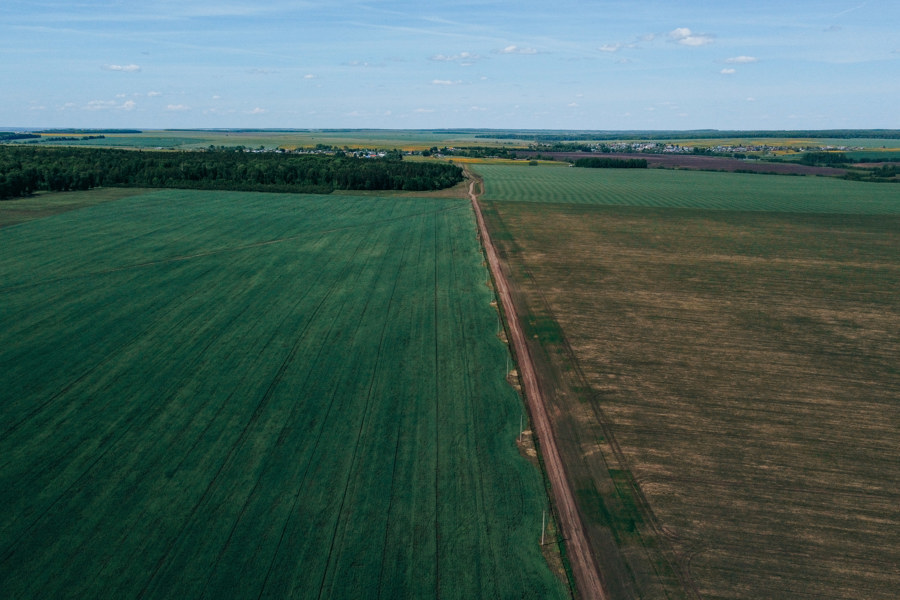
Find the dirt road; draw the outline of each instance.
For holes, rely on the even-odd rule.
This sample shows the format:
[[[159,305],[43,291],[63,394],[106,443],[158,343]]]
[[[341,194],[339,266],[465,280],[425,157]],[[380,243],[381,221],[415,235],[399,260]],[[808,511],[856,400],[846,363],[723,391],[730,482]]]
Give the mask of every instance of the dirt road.
[[[469,193],[475,213],[483,245],[494,280],[498,297],[504,308],[507,317],[510,341],[514,346],[524,393],[531,413],[533,429],[538,438],[562,532],[566,541],[566,549],[580,598],[606,600],[608,596],[603,586],[585,534],[573,495],[566,478],[564,466],[560,457],[530,355],[506,279],[500,267],[500,262],[484,222],[476,192],[476,185],[482,183],[470,175]]]

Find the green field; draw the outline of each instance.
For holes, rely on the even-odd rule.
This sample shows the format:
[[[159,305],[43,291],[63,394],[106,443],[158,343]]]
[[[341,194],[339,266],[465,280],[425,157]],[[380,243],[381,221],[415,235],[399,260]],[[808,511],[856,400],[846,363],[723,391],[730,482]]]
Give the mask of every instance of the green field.
[[[468,203],[451,199],[328,197],[248,193],[161,191],[96,204],[0,228],[0,593],[4,598],[253,597],[343,598],[490,597],[563,598],[568,590],[548,568],[538,543],[546,498],[540,473],[516,449],[522,404],[505,379],[506,348],[496,337],[497,318]]]
[[[781,176],[737,173],[704,172],[657,169],[581,169],[546,166],[534,167],[480,164],[475,169],[485,178],[485,200],[620,206],[668,207],[753,211],[805,212],[849,214],[900,214],[900,190],[889,184],[866,184],[822,177]]]
[[[475,131],[386,130],[300,130],[296,131],[260,130],[147,130],[140,133],[108,133],[101,139],[48,142],[43,143],[81,146],[148,148],[191,149],[203,149],[210,145],[276,148],[313,147],[319,144],[338,147],[420,150],[436,146],[440,147],[461,145],[484,146],[521,145],[520,142],[475,138]],[[87,134],[58,133],[45,136],[50,138],[59,136],[80,137]]]
[[[812,178],[667,171],[583,173],[577,169],[473,166],[486,180],[485,218],[506,265],[548,401],[560,447],[602,573],[614,598],[794,599],[891,599],[900,585],[900,487],[896,448],[900,446],[900,344],[900,211],[895,186]]]

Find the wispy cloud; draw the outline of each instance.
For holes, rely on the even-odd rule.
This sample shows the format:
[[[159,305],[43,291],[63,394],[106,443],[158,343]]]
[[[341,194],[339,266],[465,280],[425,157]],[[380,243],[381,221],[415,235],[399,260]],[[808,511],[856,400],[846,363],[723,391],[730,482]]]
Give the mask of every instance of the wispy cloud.
[[[255,108],[249,111],[248,110],[248,114],[253,115],[257,115],[264,114],[268,112],[266,109],[259,107],[255,107]]]
[[[433,85],[441,85],[446,86],[455,85],[459,85],[463,83],[461,80],[444,80],[434,79],[432,82]]]
[[[136,101],[130,100],[121,103],[115,100],[92,100],[82,107],[86,110],[92,111],[109,110],[124,110],[128,111],[133,110],[136,106]],[[73,107],[72,103],[66,103],[67,108]]]
[[[464,66],[470,65],[483,58],[483,57],[475,53],[466,52],[462,52],[458,54],[450,55],[438,54],[431,57],[429,60],[441,62],[457,62]]]
[[[730,75],[736,73],[736,69],[732,68],[723,68],[720,72],[721,74],[726,75]]]
[[[612,44],[604,44],[598,49],[603,52],[608,52],[613,53],[618,51],[624,46],[620,43],[616,43]]]
[[[715,36],[712,34],[702,34],[694,33],[691,29],[684,27],[680,27],[671,31],[668,35],[670,41],[682,45],[695,47],[709,44],[714,42]]]
[[[123,65],[111,64],[106,64],[101,67],[103,70],[121,72],[137,72],[141,71],[141,66],[134,64]]]
[[[182,104],[169,104],[166,108],[167,111],[174,112],[181,112],[190,110],[190,107]]]
[[[509,45],[497,51],[497,53],[502,54],[518,54],[529,55],[536,54],[539,52],[533,48],[522,48],[515,45]]]
[[[747,64],[759,62],[756,57],[747,56],[743,56],[739,56],[726,59],[725,62],[731,64]]]

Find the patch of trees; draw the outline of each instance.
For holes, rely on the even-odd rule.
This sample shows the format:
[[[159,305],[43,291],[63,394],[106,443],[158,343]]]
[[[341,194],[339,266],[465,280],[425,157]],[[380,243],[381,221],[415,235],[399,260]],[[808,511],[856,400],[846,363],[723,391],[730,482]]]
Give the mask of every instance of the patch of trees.
[[[4,142],[9,141],[27,139],[33,139],[40,138],[41,136],[29,133],[11,132],[0,132],[0,142]]]
[[[900,165],[896,164],[886,164],[865,171],[855,170],[848,171],[842,178],[857,181],[880,182],[900,183]]]
[[[592,168],[617,168],[621,169],[640,168],[644,169],[648,167],[647,159],[624,159],[604,157],[577,158],[573,163],[575,167]]]
[[[77,141],[81,141],[97,139],[105,139],[105,135],[86,135],[78,137],[74,136],[61,136],[45,137],[41,138],[41,141],[46,142]]]
[[[66,129],[50,129],[38,131],[35,133],[48,134],[64,134],[68,135],[77,134],[138,134],[143,133],[142,130],[134,129],[78,129],[68,128]]]
[[[845,153],[837,152],[808,152],[803,154],[799,161],[802,164],[810,166],[833,166],[846,164],[849,160]]]
[[[446,163],[408,162],[394,159],[372,159],[318,155],[288,155],[277,153],[139,151],[68,147],[0,146],[0,198],[20,197],[38,191],[85,190],[101,186],[152,187],[313,193],[329,193],[334,190],[396,190],[425,191],[447,188],[463,180],[462,168]]]
[[[434,146],[428,152],[431,154],[441,154],[449,156],[455,156],[475,158],[502,158],[506,159],[515,157],[514,152],[510,152],[510,148],[500,147],[469,146],[458,148],[443,148],[439,150]],[[422,151],[424,156],[426,151]]]

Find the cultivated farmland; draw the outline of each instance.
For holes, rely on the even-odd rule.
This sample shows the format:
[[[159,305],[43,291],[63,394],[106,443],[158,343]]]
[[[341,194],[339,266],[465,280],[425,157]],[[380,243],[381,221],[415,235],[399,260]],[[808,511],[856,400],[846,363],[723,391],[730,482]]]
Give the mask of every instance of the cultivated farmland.
[[[894,598],[900,583],[900,461],[900,406],[900,201],[894,186],[805,178],[665,171],[585,171],[564,168],[475,166],[485,177],[484,214],[505,260],[554,418],[556,433],[602,573],[613,597],[792,598]]]
[[[468,202],[454,199],[327,197],[169,190],[120,199],[0,229],[0,593],[4,598],[59,597],[296,597],[300,598],[501,597],[563,598],[568,590],[548,569],[538,544],[546,498],[540,474],[516,450],[522,404],[505,380],[506,348],[496,337],[497,320]]]
[[[900,191],[894,185],[861,185],[857,182],[815,177],[797,177],[738,173],[681,171],[658,169],[638,170],[596,169],[580,169],[563,166],[517,167],[480,164],[475,168],[486,180],[485,200],[549,203],[685,208],[750,211],[807,212],[849,214],[900,214]]]

